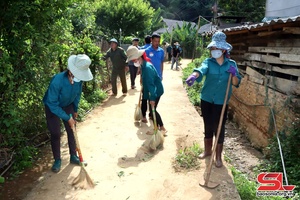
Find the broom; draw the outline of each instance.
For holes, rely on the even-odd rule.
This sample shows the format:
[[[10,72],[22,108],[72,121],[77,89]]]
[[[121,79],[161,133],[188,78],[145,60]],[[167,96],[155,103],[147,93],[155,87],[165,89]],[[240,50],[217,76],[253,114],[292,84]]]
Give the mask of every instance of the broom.
[[[83,160],[82,154],[80,148],[80,147],[75,125],[74,127],[73,125],[72,129],[75,139],[76,145],[76,149],[78,153],[80,162],[81,169],[77,177],[72,181],[72,185],[77,188],[86,189],[94,188],[95,185],[94,184],[92,180],[85,169],[85,164]]]
[[[152,106],[153,119],[154,127],[154,133],[151,138],[149,145],[150,149],[154,151],[158,148],[157,147],[161,145],[162,146],[164,142],[164,137],[162,133],[158,130],[156,118],[155,108],[156,107]]]
[[[141,105],[142,88],[141,89],[139,97],[138,105],[136,107],[134,115],[134,120],[138,122],[138,121],[142,120],[142,116]]]

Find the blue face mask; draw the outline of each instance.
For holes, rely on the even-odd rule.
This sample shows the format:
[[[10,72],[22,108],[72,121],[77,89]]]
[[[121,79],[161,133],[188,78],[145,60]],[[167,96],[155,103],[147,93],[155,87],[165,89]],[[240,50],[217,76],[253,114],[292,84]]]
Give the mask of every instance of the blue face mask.
[[[222,54],[222,50],[217,50],[219,49],[215,50],[211,50],[211,54],[213,58],[217,59],[221,57],[223,53]]]

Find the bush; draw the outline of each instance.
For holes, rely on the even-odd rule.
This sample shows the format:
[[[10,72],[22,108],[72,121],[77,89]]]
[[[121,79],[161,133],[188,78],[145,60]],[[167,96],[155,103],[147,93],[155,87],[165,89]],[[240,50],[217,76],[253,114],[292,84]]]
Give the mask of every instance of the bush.
[[[180,169],[185,169],[189,170],[194,169],[199,169],[200,165],[200,162],[198,158],[198,155],[202,153],[203,151],[199,144],[194,142],[192,146],[190,147],[185,147],[184,149],[180,149],[178,153],[175,157],[175,159],[174,168],[178,171],[180,171]]]
[[[189,98],[191,102],[194,106],[200,106],[200,94],[205,78],[204,76],[202,80],[200,83],[196,82],[195,83],[192,87],[188,87],[188,85],[186,88]],[[189,67],[183,69],[183,76],[182,78],[185,85],[185,81],[188,77],[192,73],[195,68],[200,67],[203,60],[207,58],[208,56],[208,51],[204,51],[206,52],[201,56],[201,58],[196,59],[191,63],[187,66]]]
[[[298,193],[300,192],[299,184],[300,186],[300,151],[299,147],[300,141],[300,122],[294,124],[289,133],[289,134],[282,132],[278,135],[281,142],[281,146],[284,159],[287,176],[289,185],[296,185],[295,191]],[[283,172],[282,161],[281,162],[280,152],[276,136],[272,138],[267,149],[271,153],[267,155],[267,160],[263,162],[263,163],[260,167],[260,171],[269,172]]]

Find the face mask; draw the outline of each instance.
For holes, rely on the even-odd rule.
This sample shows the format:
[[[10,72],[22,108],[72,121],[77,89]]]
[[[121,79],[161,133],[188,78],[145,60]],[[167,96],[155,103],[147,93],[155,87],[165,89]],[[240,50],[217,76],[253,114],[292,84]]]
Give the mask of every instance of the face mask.
[[[75,77],[73,79],[74,82],[80,82],[82,80],[80,80]]]
[[[135,68],[136,67],[140,67],[140,65],[141,65],[139,61],[135,62],[134,63]]]
[[[211,54],[213,58],[217,59],[221,57],[223,53],[222,54],[222,50],[211,50]]]

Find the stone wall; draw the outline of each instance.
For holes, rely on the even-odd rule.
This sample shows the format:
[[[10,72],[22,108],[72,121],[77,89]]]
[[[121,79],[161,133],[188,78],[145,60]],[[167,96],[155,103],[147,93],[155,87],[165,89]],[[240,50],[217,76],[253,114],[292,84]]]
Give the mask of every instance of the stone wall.
[[[294,108],[299,108],[299,103],[296,98],[281,93],[262,85],[253,82],[249,80],[249,76],[245,75],[243,79],[239,88],[233,90],[233,94],[229,104],[230,108],[230,112],[233,113],[233,118],[238,124],[241,129],[246,133],[252,144],[254,146],[258,148],[265,148],[268,144],[268,139],[275,134],[274,124],[271,113],[270,108],[272,108],[275,114],[276,124],[278,131],[287,131],[293,122],[297,119],[296,113],[300,111]],[[259,105],[271,105],[269,106],[257,106]]]

